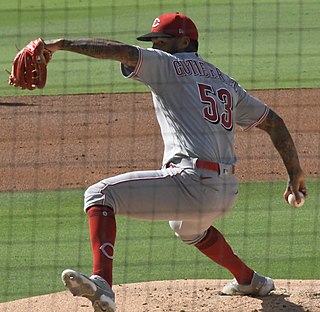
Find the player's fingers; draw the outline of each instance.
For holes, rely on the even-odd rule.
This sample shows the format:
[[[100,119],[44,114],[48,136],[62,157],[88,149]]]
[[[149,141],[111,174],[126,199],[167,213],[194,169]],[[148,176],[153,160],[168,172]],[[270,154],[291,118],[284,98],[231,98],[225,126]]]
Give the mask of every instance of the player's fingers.
[[[307,190],[303,181],[301,182],[297,186],[295,185],[288,185],[288,187],[284,195],[286,201],[289,202],[288,199],[289,195],[292,194],[294,195],[297,203],[299,204],[304,197],[304,200],[307,196]]]
[[[302,194],[298,191],[297,191],[293,193],[295,197],[297,204],[300,204],[301,200],[302,200],[301,195]]]
[[[305,199],[308,195],[307,189],[305,185],[302,185],[299,189],[299,191],[304,195]]]
[[[288,198],[291,193],[292,195],[292,180],[291,182],[289,178],[286,189],[283,195],[284,198],[286,202],[288,202]]]
[[[288,197],[290,193],[291,192],[286,191],[283,196],[284,196],[285,201],[288,202]]]

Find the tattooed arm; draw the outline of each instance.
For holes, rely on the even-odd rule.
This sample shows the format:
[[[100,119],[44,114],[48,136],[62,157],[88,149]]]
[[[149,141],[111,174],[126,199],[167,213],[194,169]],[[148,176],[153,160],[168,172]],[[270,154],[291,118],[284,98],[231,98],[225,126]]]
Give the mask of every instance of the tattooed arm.
[[[273,144],[279,153],[287,170],[288,174],[288,185],[286,190],[284,194],[285,200],[288,201],[288,197],[290,193],[294,193],[299,204],[300,198],[298,191],[302,192],[306,197],[307,193],[307,190],[305,185],[303,172],[300,166],[299,158],[296,149],[295,145],[289,132],[282,118],[278,116],[275,112],[270,109],[269,113],[265,120],[260,124],[256,127],[267,132],[271,139]]]
[[[138,61],[139,54],[137,48],[133,46],[122,43],[117,41],[102,39],[76,39],[72,40],[66,39],[57,39],[53,40],[45,40],[46,48],[52,52],[59,50],[69,51],[86,55],[94,58],[111,59],[122,63],[129,67],[135,67]]]

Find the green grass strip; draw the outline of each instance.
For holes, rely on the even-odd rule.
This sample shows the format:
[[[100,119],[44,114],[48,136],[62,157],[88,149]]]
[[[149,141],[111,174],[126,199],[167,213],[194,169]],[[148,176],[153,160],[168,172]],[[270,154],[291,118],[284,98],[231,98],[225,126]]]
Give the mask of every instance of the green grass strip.
[[[71,268],[90,274],[92,262],[88,230],[87,219],[82,210],[83,191],[73,190],[69,191],[6,193],[0,194],[1,207],[0,212],[0,279],[11,282],[0,288],[0,302],[64,290],[59,274],[66,268]],[[319,216],[319,180],[308,181],[309,197],[302,209],[294,209],[287,205],[282,198],[285,182],[261,182],[240,184],[240,193],[235,208],[224,218],[215,223],[237,253],[250,266],[262,274],[266,274],[279,279],[320,279]],[[118,230],[114,266],[114,284],[144,281],[176,279],[211,279],[232,278],[229,273],[213,263],[191,246],[187,246],[174,236],[166,222],[153,222],[139,221],[118,216],[117,221]]]

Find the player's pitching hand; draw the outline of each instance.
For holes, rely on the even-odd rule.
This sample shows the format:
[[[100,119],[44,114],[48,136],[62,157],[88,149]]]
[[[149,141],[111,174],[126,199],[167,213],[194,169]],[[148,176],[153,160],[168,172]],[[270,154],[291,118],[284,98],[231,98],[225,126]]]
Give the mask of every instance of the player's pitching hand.
[[[303,172],[301,170],[300,172],[294,175],[290,178],[289,176],[288,183],[284,196],[285,201],[290,205],[294,207],[301,207],[304,203],[304,202],[307,197],[307,189],[305,185]]]

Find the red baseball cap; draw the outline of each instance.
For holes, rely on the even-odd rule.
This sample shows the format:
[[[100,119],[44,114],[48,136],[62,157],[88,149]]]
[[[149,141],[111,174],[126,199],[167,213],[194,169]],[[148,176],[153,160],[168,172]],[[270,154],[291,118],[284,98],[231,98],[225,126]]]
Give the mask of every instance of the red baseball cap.
[[[157,17],[154,21],[152,25],[151,32],[147,34],[137,37],[137,40],[142,41],[151,41],[152,38],[168,38],[175,37],[188,36],[192,40],[198,41],[198,31],[194,23],[190,18],[185,15],[177,13],[171,13],[167,14],[164,14]]]

